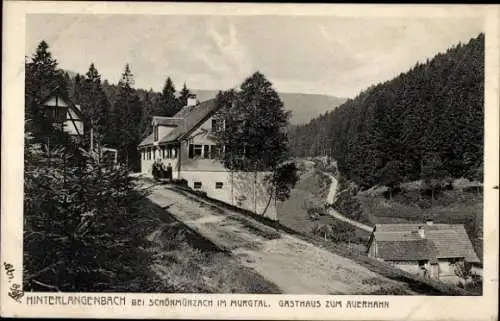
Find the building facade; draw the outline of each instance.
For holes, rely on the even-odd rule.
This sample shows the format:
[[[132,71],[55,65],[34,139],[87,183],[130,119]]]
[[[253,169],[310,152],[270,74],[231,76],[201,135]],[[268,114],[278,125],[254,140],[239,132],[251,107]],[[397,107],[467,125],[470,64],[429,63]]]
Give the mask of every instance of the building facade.
[[[462,262],[474,265],[481,264],[479,260],[465,229],[462,224],[434,224],[431,220],[423,224],[376,224],[370,238],[368,249],[368,255],[391,264],[398,268],[413,274],[418,274],[422,276],[455,283],[459,280],[455,273],[457,263]]]
[[[159,162],[166,166],[171,166],[173,179],[185,179],[192,189],[205,192],[209,198],[213,198],[258,214],[263,214],[270,219],[277,220],[276,202],[268,191],[268,187],[264,180],[265,176],[270,173],[260,172],[238,172],[228,170],[220,160],[220,156],[223,151],[223,147],[217,145],[214,135],[216,131],[221,129],[224,125],[216,116],[218,108],[214,99],[199,103],[195,98],[190,98],[187,105],[172,117],[153,117],[152,124],[152,133],[139,144],[138,148],[141,154],[141,172],[148,175],[152,175],[152,168],[154,161]]]

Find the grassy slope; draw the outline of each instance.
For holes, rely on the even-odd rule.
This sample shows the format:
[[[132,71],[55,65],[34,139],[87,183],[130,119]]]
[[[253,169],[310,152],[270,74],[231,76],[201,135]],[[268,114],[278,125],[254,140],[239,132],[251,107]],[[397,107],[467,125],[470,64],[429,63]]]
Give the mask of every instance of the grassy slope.
[[[278,205],[278,216],[280,223],[299,232],[308,234],[312,232],[313,223],[309,218],[307,211],[308,208],[321,207],[324,203],[328,194],[329,182],[328,178],[315,169],[308,169],[300,175],[300,179],[293,190],[290,198]],[[321,219],[327,219],[329,218],[323,217]]]
[[[310,167],[301,172],[300,179],[293,190],[290,198],[278,205],[278,215],[280,223],[289,228],[298,232],[313,236],[312,229],[315,224],[328,224],[332,225],[339,224],[339,221],[330,216],[320,216],[318,221],[312,221],[307,213],[307,209],[312,208],[320,208],[325,204],[329,190],[330,183],[330,179],[320,171],[329,169],[319,169],[317,163],[314,168]],[[362,241],[357,244],[351,243],[347,245],[351,250],[355,249],[361,252],[366,251],[366,245],[363,241],[368,241],[369,233],[355,228],[355,239]],[[335,171],[329,170],[333,173]]]

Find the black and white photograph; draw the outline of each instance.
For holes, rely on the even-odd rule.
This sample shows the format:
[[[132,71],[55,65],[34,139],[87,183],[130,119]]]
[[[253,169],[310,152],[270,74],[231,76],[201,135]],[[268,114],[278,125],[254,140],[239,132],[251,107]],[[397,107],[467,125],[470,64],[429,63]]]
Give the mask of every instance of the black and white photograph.
[[[6,275],[22,272],[22,283],[8,293],[26,306],[46,303],[48,293],[83,293],[109,298],[109,306],[125,299],[110,293],[169,294],[265,294],[330,296],[330,308],[345,305],[340,296],[368,296],[351,307],[383,309],[391,296],[479,297],[484,296],[485,214],[485,66],[488,35],[484,15],[414,16],[384,16],[245,14],[243,8],[238,14],[164,13],[26,13],[24,24],[24,67],[24,125],[22,181],[22,267],[1,259]],[[279,308],[313,308],[326,305],[324,300],[282,299]],[[263,300],[228,300],[223,307],[270,308],[269,303]],[[157,299],[144,303],[165,307],[182,303]],[[193,308],[217,303],[200,299]]]

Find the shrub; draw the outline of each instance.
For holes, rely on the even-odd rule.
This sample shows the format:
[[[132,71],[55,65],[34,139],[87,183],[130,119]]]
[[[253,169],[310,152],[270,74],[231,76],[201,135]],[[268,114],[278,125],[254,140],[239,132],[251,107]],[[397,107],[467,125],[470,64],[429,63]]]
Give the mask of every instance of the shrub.
[[[188,186],[188,181],[186,179],[182,178],[180,179],[176,179],[172,180],[172,183],[177,185],[184,186],[184,187]]]
[[[131,232],[134,222],[140,219],[140,212],[136,206],[138,200],[143,199],[144,193],[138,192],[126,168],[120,167],[111,169],[94,161],[91,155],[82,152],[80,164],[68,163],[66,152],[64,148],[52,153],[50,163],[46,153],[28,140],[25,145],[24,216],[24,290],[51,291],[55,289],[62,291],[147,291],[153,278],[145,272],[150,258],[148,254],[141,250],[145,245],[142,240]]]

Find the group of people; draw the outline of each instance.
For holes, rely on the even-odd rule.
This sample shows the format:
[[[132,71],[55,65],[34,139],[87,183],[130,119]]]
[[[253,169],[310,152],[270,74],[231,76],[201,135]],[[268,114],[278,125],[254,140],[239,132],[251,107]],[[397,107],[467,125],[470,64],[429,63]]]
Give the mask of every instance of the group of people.
[[[153,164],[152,171],[153,178],[157,180],[160,179],[165,179],[172,180],[172,175],[173,171],[172,167],[170,163],[166,166],[160,161],[159,160],[155,160]]]

